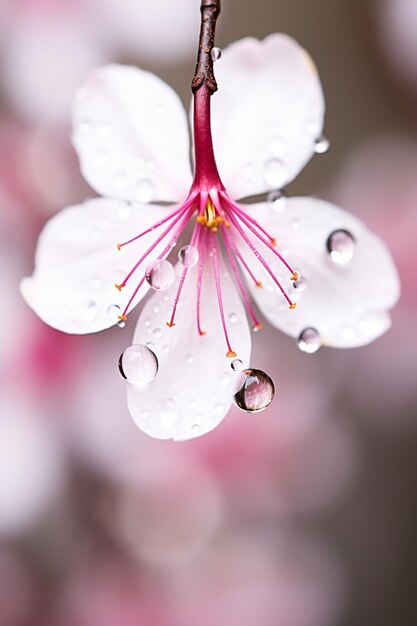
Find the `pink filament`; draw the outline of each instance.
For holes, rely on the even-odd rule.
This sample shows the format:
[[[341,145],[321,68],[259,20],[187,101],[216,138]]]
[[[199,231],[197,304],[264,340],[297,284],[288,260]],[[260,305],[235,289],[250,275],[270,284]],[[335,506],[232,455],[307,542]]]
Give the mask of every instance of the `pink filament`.
[[[222,295],[220,273],[218,257],[219,251],[217,237],[215,237],[213,232],[213,237],[214,241],[212,249],[214,274],[215,274],[215,280],[220,316],[224,334],[229,354],[235,354],[231,347],[227,330],[227,325],[226,325]]]

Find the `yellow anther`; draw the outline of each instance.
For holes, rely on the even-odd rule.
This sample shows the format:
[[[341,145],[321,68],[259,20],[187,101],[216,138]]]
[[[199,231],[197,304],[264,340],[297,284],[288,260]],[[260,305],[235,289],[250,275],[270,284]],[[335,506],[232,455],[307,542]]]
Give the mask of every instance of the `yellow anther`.
[[[273,246],[276,247],[276,240],[275,238],[271,238],[270,241]]]
[[[119,319],[123,321],[126,321],[127,320],[127,316],[122,314],[123,315],[119,315],[118,318]]]
[[[297,281],[299,279],[299,275],[298,272],[294,271],[290,278],[293,281]]]
[[[263,283],[260,281],[258,281],[255,283],[256,287],[261,288],[263,287]]]
[[[260,323],[259,323],[255,325],[253,329],[254,331],[258,331],[262,329],[263,327],[264,326]]]
[[[175,326],[175,323],[171,322],[166,322],[166,325],[171,328],[171,327]]]
[[[293,310],[294,309],[296,308],[296,303],[292,303],[289,305],[289,309]]]
[[[121,283],[123,284],[118,285],[118,284],[113,285],[120,291],[125,287],[125,284]]]
[[[226,353],[226,357],[231,358],[233,358],[237,356],[237,353],[233,351],[229,351]]]
[[[197,216],[196,219],[197,222],[201,224],[205,225],[207,224],[207,220],[205,216]]]
[[[207,334],[207,332],[202,330],[200,330],[199,333],[200,336],[203,336]]]
[[[118,251],[120,251],[121,250],[122,244],[118,243],[117,246]]]

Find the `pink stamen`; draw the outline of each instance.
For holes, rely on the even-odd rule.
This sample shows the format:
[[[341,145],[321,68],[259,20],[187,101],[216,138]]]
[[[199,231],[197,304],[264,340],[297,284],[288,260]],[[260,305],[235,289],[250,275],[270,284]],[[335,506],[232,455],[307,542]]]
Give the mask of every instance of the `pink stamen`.
[[[190,267],[184,267],[180,279],[174,302],[172,314],[169,322],[167,322],[167,326],[171,327],[175,325],[174,321],[177,308],[180,297],[184,284],[189,268]],[[191,246],[196,246],[198,249],[198,245],[201,235],[201,226],[197,223],[194,229],[192,237],[190,243]]]
[[[274,281],[291,308],[295,308],[295,304],[291,301],[281,284],[279,280],[278,280],[266,261],[257,249],[252,243],[235,217],[232,211],[227,212],[229,218],[242,238],[249,247],[253,253],[260,262],[263,265]]]
[[[200,308],[201,310],[201,296],[203,273],[204,266],[207,250],[207,232],[202,226],[201,243],[199,253],[198,273],[197,278],[197,327],[199,335],[201,336],[206,334],[206,331],[203,331],[201,325]]]
[[[256,287],[262,287],[262,282],[257,279],[251,270],[241,254],[237,247],[235,246],[233,250],[235,255],[239,260],[239,261],[244,268],[252,279]]]
[[[227,196],[228,195],[220,191],[220,194],[225,201],[233,208],[235,212],[244,217],[263,233],[270,241],[274,246],[276,239],[275,241],[275,237],[271,236],[258,222],[239,207],[239,205],[234,202],[231,198]]]
[[[228,349],[226,356],[230,358],[237,356],[236,352],[233,351],[230,344],[225,318],[223,302],[222,295],[220,273],[218,257],[219,251],[218,242],[216,237],[214,235],[213,240],[213,245],[212,249],[213,259],[213,265],[215,277],[215,282],[221,320],[222,325],[225,338]]]
[[[125,242],[117,244],[119,250],[124,246],[137,240],[143,236],[155,230],[168,221],[172,220],[178,213],[182,213],[188,208],[195,198],[196,194],[194,195],[187,199],[188,200],[166,217],[160,220],[144,231],[140,233],[136,236]]]
[[[241,278],[239,272],[235,259],[233,255],[233,249],[227,233],[227,229],[223,229],[222,233],[226,251],[237,283],[243,299],[246,305],[248,311],[254,323],[255,328],[258,330],[263,327],[262,326],[257,319],[249,300],[246,290],[244,286]]]
[[[292,276],[296,274],[293,269],[285,259],[272,244],[268,241],[259,233],[255,229],[250,222],[247,215],[243,211],[239,211],[239,213],[233,209],[233,205],[225,198],[226,202],[235,214],[237,212],[237,216],[246,226],[260,241],[266,245],[268,249],[272,251],[288,269]]]

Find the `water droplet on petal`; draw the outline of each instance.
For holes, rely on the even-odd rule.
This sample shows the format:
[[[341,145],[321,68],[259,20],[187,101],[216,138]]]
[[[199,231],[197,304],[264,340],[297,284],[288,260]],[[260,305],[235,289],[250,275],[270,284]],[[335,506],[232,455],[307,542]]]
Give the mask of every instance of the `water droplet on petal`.
[[[236,313],[233,312],[229,314],[229,321],[232,323],[238,322],[237,321],[238,318]]]
[[[315,150],[316,154],[323,154],[327,152],[329,150],[330,146],[330,140],[324,135],[323,135],[317,139],[315,143]]]
[[[238,372],[242,371],[243,369],[243,362],[239,359],[234,359],[231,363],[231,367],[233,371]]]
[[[218,61],[221,57],[222,53],[222,50],[221,49],[217,47],[213,47],[211,51],[211,57],[213,62],[214,62]]]
[[[332,259],[336,263],[342,265],[349,263],[354,258],[356,244],[353,235],[348,231],[344,229],[340,229],[332,232],[329,236],[326,242],[326,248]]]
[[[277,212],[282,212],[286,206],[288,199],[286,193],[281,190],[276,190],[271,192],[267,196],[267,201],[271,202],[274,210]]]
[[[119,328],[123,328],[127,325],[126,324],[125,320],[120,320],[117,324],[117,325]]]
[[[198,435],[200,433],[201,429],[200,425],[198,424],[194,424],[191,429],[191,433],[194,435]]]
[[[122,377],[132,383],[141,384],[148,382],[154,378],[158,371],[158,360],[154,352],[144,345],[135,344],[128,347],[122,354],[119,359],[119,370]]]
[[[321,340],[319,332],[314,328],[310,327],[303,330],[299,336],[297,342],[299,349],[303,352],[309,354],[313,354],[318,351],[321,346]]]
[[[264,177],[267,184],[271,187],[276,188],[280,188],[286,183],[288,175],[287,170],[285,164],[281,160],[277,159],[272,159],[266,163],[264,173]]]
[[[155,328],[153,331],[153,336],[157,339],[161,338],[162,334],[162,332],[160,328]]]
[[[96,303],[93,301],[89,302],[88,302],[85,308],[83,316],[84,320],[84,321],[89,322],[93,321],[97,316],[98,312],[98,308]]]
[[[300,293],[305,291],[306,290],[308,285],[306,280],[303,276],[299,275],[299,278],[295,281],[293,283],[293,287],[295,291]]]
[[[185,359],[187,364],[192,364],[194,361],[194,356],[191,354],[187,354]]]
[[[196,247],[190,245],[186,245],[179,250],[178,257],[180,261],[184,267],[192,267],[196,265],[198,261],[199,257],[199,253]]]
[[[146,280],[148,283],[154,290],[159,291],[165,290],[171,286],[175,279],[175,273],[174,268],[170,262],[164,259],[151,262],[146,268],[145,273]]]
[[[136,197],[139,202],[148,203],[153,199],[155,190],[153,184],[150,180],[146,179],[141,179],[136,185]]]
[[[238,390],[234,396],[234,403],[242,410],[248,412],[259,412],[265,409],[271,402],[275,393],[275,389],[273,381],[266,373],[261,370],[255,369],[246,369],[241,372],[238,385]]]

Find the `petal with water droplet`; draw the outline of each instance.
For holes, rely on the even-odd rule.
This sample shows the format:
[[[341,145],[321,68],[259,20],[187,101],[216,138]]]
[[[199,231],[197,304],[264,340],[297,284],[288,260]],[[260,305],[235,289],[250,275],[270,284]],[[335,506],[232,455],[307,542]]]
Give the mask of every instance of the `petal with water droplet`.
[[[122,282],[127,273],[155,238],[155,233],[151,233],[117,251],[117,243],[127,240],[139,233],[167,214],[167,208],[156,205],[127,205],[121,201],[97,198],[83,204],[69,207],[61,211],[48,222],[40,236],[36,253],[35,270],[32,276],[23,280],[21,286],[22,293],[27,302],[46,323],[64,332],[82,334],[95,332],[119,323],[118,316],[123,310],[145,268],[145,263],[121,292],[116,289],[114,284]],[[145,281],[134,302],[134,306],[145,294],[149,288]],[[153,259],[161,252],[161,243],[153,250]]]
[[[296,176],[313,155],[316,147],[315,143],[322,131],[324,112],[324,99],[316,67],[307,52],[290,37],[280,34],[274,34],[261,41],[251,38],[244,39],[233,44],[224,50],[221,61],[215,67],[219,90],[212,99],[213,138],[220,175],[230,194],[236,198],[253,195],[284,186]]]
[[[266,229],[277,238],[278,249],[308,283],[308,289],[300,293],[292,286],[288,273],[278,259],[271,252],[260,249],[274,271],[282,280],[284,286],[293,299],[298,295],[296,310],[290,310],[269,275],[259,265],[259,272],[265,285],[261,290],[248,283],[253,296],[263,313],[269,321],[281,330],[297,339],[306,327],[317,329],[323,345],[344,348],[365,345],[384,333],[390,326],[389,309],[394,306],[399,296],[399,279],[390,254],[384,243],[354,216],[331,204],[315,198],[289,198],[284,212],[273,212],[267,202],[244,207]],[[327,243],[330,233],[344,229],[352,233],[355,240],[355,255],[349,263],[342,265],[334,262],[327,250]],[[252,268],[257,266],[255,258],[249,255],[242,245],[241,251]],[[299,225],[294,230],[294,220]]]
[[[107,196],[142,202],[165,201],[176,201],[185,196],[191,184],[191,173],[189,161],[189,137],[186,116],[180,100],[174,91],[158,77],[148,72],[130,66],[109,65],[93,72],[73,100],[73,141],[80,159],[83,175],[98,193]],[[106,133],[100,132],[105,124]]]
[[[145,344],[149,337],[153,337],[153,350],[157,356],[159,364],[158,374],[144,389],[128,383],[128,404],[130,412],[137,425],[150,436],[162,439],[187,440],[202,435],[212,430],[222,421],[232,404],[233,394],[232,385],[222,385],[222,378],[234,376],[230,366],[232,360],[224,355],[227,349],[220,320],[213,274],[210,267],[206,268],[202,289],[201,320],[206,333],[203,337],[198,334],[196,320],[196,291],[197,267],[189,269],[177,314],[175,325],[171,328],[166,325],[171,316],[172,306],[176,291],[176,285],[168,291],[154,294],[145,305],[137,324],[133,340],[134,344]],[[222,272],[222,282],[225,313],[235,312],[238,320],[228,326],[231,345],[246,366],[249,362],[251,341],[249,328],[242,303],[231,278],[227,273]],[[160,332],[156,340],[152,330],[157,328]],[[144,410],[151,417],[146,420],[142,418]],[[151,313],[156,304],[159,309],[157,314]],[[151,326],[144,325],[147,318],[152,320]],[[169,351],[163,350],[163,346],[169,346]]]

